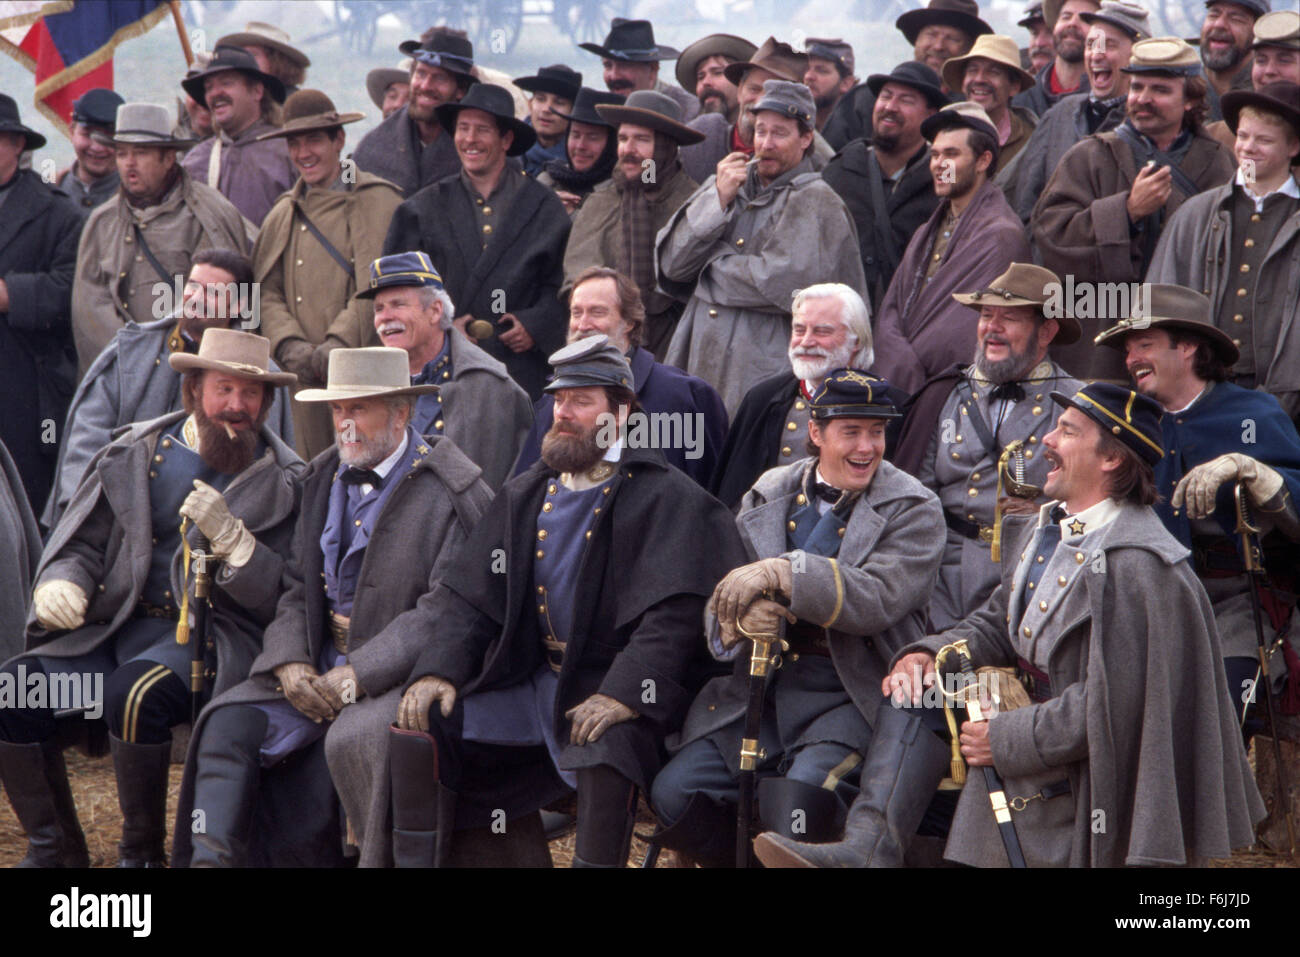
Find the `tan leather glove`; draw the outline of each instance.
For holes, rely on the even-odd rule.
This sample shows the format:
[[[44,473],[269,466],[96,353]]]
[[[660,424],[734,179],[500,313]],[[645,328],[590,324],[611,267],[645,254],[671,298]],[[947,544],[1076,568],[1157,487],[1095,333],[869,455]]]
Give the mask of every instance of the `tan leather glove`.
[[[282,368],[297,375],[300,384],[325,381],[314,379],[312,360],[316,349],[313,345],[302,339],[289,339],[282,342],[277,351],[277,360]]]
[[[355,671],[351,665],[345,664],[329,670],[323,675],[310,679],[313,687],[330,705],[336,713],[349,704],[354,703],[364,697],[364,692],[356,678]]]
[[[720,634],[719,639],[724,649],[729,648],[739,642],[748,640],[740,629],[741,627],[750,634],[777,634],[782,619],[793,625],[798,619],[788,608],[776,602],[759,597],[740,615],[739,622],[740,628],[728,620],[719,619]]]
[[[784,597],[788,600],[792,596],[791,567],[789,560],[782,558],[767,558],[731,570],[718,584],[710,600],[710,609],[715,615],[719,622],[734,622],[754,600],[764,597]]]
[[[612,697],[597,693],[591,696],[577,706],[567,711],[564,716],[572,721],[570,740],[574,745],[584,745],[589,742],[594,742],[612,725],[636,718],[638,713]]]
[[[300,662],[290,662],[274,668],[274,673],[281,686],[286,698],[292,706],[316,723],[334,718],[335,711],[313,684],[312,679],[318,676],[317,669],[312,665]]]
[[[183,502],[179,510],[181,515],[190,519],[209,540],[212,554],[233,568],[242,567],[252,556],[257,540],[240,519],[232,515],[222,494],[197,478],[194,482],[194,489]]]
[[[435,701],[441,702],[442,717],[450,717],[458,693],[451,683],[437,676],[429,675],[419,679],[407,689],[400,702],[398,714],[398,727],[407,730],[417,730],[425,732],[429,731],[428,716],[430,709]]]
[[[1242,481],[1255,505],[1262,505],[1278,493],[1284,483],[1281,475],[1273,469],[1242,453],[1228,453],[1193,468],[1179,482],[1171,498],[1171,506],[1176,509],[1185,507],[1189,518],[1202,520],[1214,512],[1217,492],[1225,482]]]
[[[81,627],[84,623],[88,600],[86,593],[72,581],[55,579],[40,584],[33,593],[33,608],[38,621],[46,630],[71,630]]]

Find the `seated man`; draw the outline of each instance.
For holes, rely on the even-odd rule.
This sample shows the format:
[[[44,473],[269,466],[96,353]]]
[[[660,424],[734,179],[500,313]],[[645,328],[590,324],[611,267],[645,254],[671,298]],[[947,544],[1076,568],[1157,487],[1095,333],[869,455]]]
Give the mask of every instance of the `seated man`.
[[[408,642],[423,648],[401,703],[390,746],[395,858],[400,867],[446,861],[454,828],[460,844],[469,830],[502,823],[510,835],[529,829],[540,844],[540,823],[532,812],[577,787],[577,831],[574,866],[622,867],[626,864],[637,790],[646,791],[658,768],[664,736],[677,726],[697,685],[695,652],[706,597],[725,570],[741,561],[741,546],[727,510],[652,450],[626,447],[611,427],[637,408],[628,361],[603,335],[571,344],[552,356],[555,421],[543,445],[543,460],[506,484],[493,508],[457,555],[438,589],[425,596],[403,624]],[[504,846],[498,825],[489,840]]]
[[[877,865],[898,864],[948,765],[948,751],[940,739],[921,728],[921,718],[883,703],[879,690],[892,654],[923,636],[923,609],[935,583],[943,546],[942,509],[932,491],[883,460],[887,422],[900,414],[887,397],[888,383],[856,370],[838,370],[829,374],[813,399],[808,433],[812,457],[767,472],[746,496],[737,520],[750,562],[734,569],[715,589],[707,620],[710,650],[717,659],[736,661],[731,675],[714,678],[692,703],[673,758],[655,780],[650,803],[666,828],[655,835],[659,843],[715,865],[734,861],[739,762],[750,684],[750,654],[742,633],[773,633],[785,619],[789,652],[767,686],[758,745],[759,806],[765,828],[810,842],[834,839],[845,809],[854,799],[860,764],[863,795],[886,791],[891,836],[879,850]]]
[[[181,793],[174,847],[175,866],[222,866],[337,863],[340,849],[333,807],[336,787],[365,867],[389,862],[385,730],[396,714],[398,692],[418,649],[396,623],[438,579],[492,498],[477,469],[448,438],[423,438],[409,426],[415,397],[435,390],[433,385],[410,386],[405,355],[394,348],[337,349],[331,354],[326,388],[298,392],[297,401],[330,402],[339,441],[311,463],[301,482],[302,501],[278,606],[248,679],[211,703],[194,728]],[[291,808],[271,833],[259,833],[254,824],[264,806]],[[204,829],[191,830],[191,809],[204,811]],[[325,774],[322,750],[331,768]]]
[[[925,688],[935,684],[935,652],[957,639],[967,642],[973,666],[1017,666],[1026,677],[1031,703],[960,726],[960,750],[970,767],[993,767],[1005,791],[992,799],[1009,803],[1023,859],[1031,867],[1177,866],[1225,856],[1251,842],[1264,810],[1241,744],[1219,659],[1221,651],[1209,601],[1187,561],[1188,551],[1167,533],[1150,507],[1156,496],[1153,468],[1161,459],[1160,408],[1153,400],[1109,383],[1095,383],[1070,396],[1055,391],[1052,400],[1067,407],[1042,445],[1054,468],[1046,477],[1045,494],[1053,499],[1036,516],[1010,515],[1003,522],[1008,548],[1000,585],[984,608],[952,628],[901,650],[881,688],[901,703],[920,703]],[[948,859],[972,866],[1007,866],[1009,861],[984,775],[970,773],[960,797],[945,853]],[[874,810],[858,801],[842,843],[795,848],[805,863],[817,866],[862,866],[871,854]],[[759,837],[777,853],[791,846],[782,837]]]
[[[29,686],[38,673],[54,687],[82,686],[91,676],[103,682],[87,699],[71,704],[107,721],[123,821],[119,867],[163,866],[166,798],[172,727],[190,719],[192,650],[187,609],[193,607],[188,560],[194,528],[183,542],[182,530],[190,523],[211,542],[209,552],[222,562],[213,579],[205,658],[206,689],[216,694],[244,679],[275,608],[283,559],[295,519],[300,459],[265,424],[275,387],[292,383],[293,374],[269,372],[269,341],[237,330],[213,329],[205,335],[198,354],[177,353],[168,358],[173,369],[184,373],[183,410],[137,424],[98,454],[72,503],[52,533],[38,569],[27,626],[26,654],[3,665],[8,681],[23,673]],[[0,709],[0,779],[29,840],[25,866],[89,866],[56,732],[55,712],[70,704],[48,699],[39,706]]]

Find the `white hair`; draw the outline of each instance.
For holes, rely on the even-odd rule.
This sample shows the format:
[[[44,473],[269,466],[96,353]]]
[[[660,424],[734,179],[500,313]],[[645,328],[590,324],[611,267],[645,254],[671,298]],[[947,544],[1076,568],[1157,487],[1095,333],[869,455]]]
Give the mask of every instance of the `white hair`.
[[[439,320],[440,327],[445,330],[453,328],[454,306],[452,300],[444,288],[432,286],[420,286],[418,290],[418,301],[423,308],[430,308],[435,302],[442,303],[442,313]]]
[[[829,282],[816,284],[797,290],[794,294],[791,311],[796,314],[807,300],[834,299],[841,303],[840,319],[858,349],[851,363],[851,368],[868,371],[874,363],[874,352],[870,321],[871,317],[869,306],[853,288],[842,283]]]

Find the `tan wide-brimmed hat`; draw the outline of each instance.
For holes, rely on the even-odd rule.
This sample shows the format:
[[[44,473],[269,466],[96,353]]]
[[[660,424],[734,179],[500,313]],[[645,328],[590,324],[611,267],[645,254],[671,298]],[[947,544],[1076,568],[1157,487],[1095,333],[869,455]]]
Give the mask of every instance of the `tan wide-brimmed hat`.
[[[1170,284],[1142,284],[1142,293],[1131,306],[1130,315],[1096,336],[1094,342],[1122,351],[1127,334],[1153,328],[1172,328],[1197,334],[1205,338],[1225,365],[1231,367],[1240,357],[1240,350],[1228,335],[1213,324],[1211,301],[1199,292],[1182,286]]]
[[[114,145],[128,145],[151,146],[183,150],[197,144],[197,139],[177,138],[172,133],[174,119],[168,109],[152,103],[124,103],[118,107],[114,132],[110,135],[107,130],[94,130],[90,136],[98,142]]]
[[[394,68],[377,68],[369,71],[366,77],[366,86],[368,94],[375,106],[382,109],[385,94],[389,86],[395,83],[409,83],[412,63],[411,58],[405,58]]]
[[[1031,264],[1012,262],[1004,273],[995,279],[986,287],[971,293],[952,293],[952,299],[977,310],[986,305],[1009,306],[1033,306],[1042,313],[1054,290],[1060,290],[1062,284],[1056,273],[1043,267]],[[1081,335],[1081,326],[1075,318],[1062,314],[1048,317],[1057,320],[1059,329],[1052,343],[1056,345],[1067,345],[1077,342]]]
[[[966,64],[976,58],[988,59],[1005,67],[1011,72],[1013,83],[1018,85],[1016,92],[1025,90],[1033,86],[1036,81],[1034,76],[1020,67],[1019,47],[1012,38],[994,34],[985,34],[977,37],[969,53],[947,60],[943,65],[941,73],[945,85],[952,90],[960,90]]]
[[[721,55],[733,62],[747,61],[756,51],[758,46],[743,38],[727,34],[711,34],[696,41],[685,48],[678,57],[675,72],[679,85],[694,95],[697,89],[697,68],[702,61],[712,56]]]
[[[280,128],[256,137],[258,141],[287,137],[308,132],[331,129],[364,119],[364,114],[359,112],[339,113],[331,99],[320,90],[304,89],[296,92],[289,97],[283,108],[284,123]]]
[[[301,390],[294,398],[301,402],[325,402],[364,398],[426,394],[438,391],[438,385],[410,385],[409,355],[404,349],[385,347],[366,347],[352,349],[340,348],[329,353],[327,383],[324,388]]]
[[[226,44],[241,47],[256,45],[276,50],[304,69],[311,65],[311,59],[290,44],[290,34],[268,23],[253,21],[247,24],[244,31],[228,35],[219,39],[216,45]]]
[[[298,379],[292,372],[270,372],[270,341],[265,337],[235,329],[211,328],[204,332],[197,354],[177,352],[170,355],[168,361],[171,368],[179,373],[194,370],[213,370],[278,386],[294,384]]]

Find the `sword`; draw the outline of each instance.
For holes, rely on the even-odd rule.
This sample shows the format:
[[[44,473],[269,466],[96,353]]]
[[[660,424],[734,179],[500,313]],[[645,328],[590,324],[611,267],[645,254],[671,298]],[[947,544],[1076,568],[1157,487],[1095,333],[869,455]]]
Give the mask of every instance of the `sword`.
[[[1243,482],[1237,482],[1234,489],[1237,522],[1235,532],[1240,535],[1244,565],[1249,585],[1253,621],[1256,634],[1259,664],[1251,691],[1251,701],[1255,699],[1262,681],[1264,688],[1264,700],[1273,748],[1278,796],[1278,808],[1286,824],[1290,856],[1295,857],[1297,848],[1295,828],[1289,798],[1290,794],[1275,721],[1276,707],[1269,674],[1268,659],[1281,640],[1271,648],[1264,634],[1260,589],[1267,580],[1259,538],[1260,528],[1252,523],[1248,492]],[[1249,705],[1248,701],[1242,708],[1242,728]]]
[[[788,649],[788,645],[781,636],[785,626],[784,620],[780,623],[777,634],[749,633],[736,621],[736,629],[751,642],[749,693],[740,753],[740,782],[737,815],[736,848],[736,864],[739,869],[748,868],[750,853],[750,824],[752,815],[757,764],[766,757],[765,750],[758,746],[766,687],[768,671],[780,668],[782,661],[780,652]],[[774,645],[780,650],[773,653]]]
[[[1037,498],[1044,492],[1040,487],[1025,483],[1025,450],[1023,440],[1017,439],[1007,443],[997,461],[997,485],[995,503],[995,511],[990,556],[993,563],[999,563],[1001,556],[1001,531],[1002,509],[1001,502],[1003,495],[1004,481],[1007,495],[1032,500]]]
[[[212,577],[211,567],[218,560],[209,553],[210,543],[206,536],[196,530],[193,548],[185,535],[190,523],[186,518],[181,524],[181,536],[183,544],[183,556],[182,575],[187,570],[192,570],[194,625],[192,633],[188,623],[189,593],[187,588],[183,598],[176,635],[177,644],[191,644],[190,690],[191,694],[191,725],[197,720],[204,688],[205,655],[210,614],[210,600]]]

